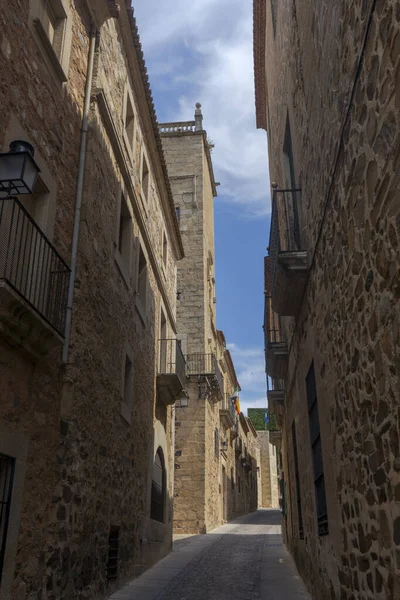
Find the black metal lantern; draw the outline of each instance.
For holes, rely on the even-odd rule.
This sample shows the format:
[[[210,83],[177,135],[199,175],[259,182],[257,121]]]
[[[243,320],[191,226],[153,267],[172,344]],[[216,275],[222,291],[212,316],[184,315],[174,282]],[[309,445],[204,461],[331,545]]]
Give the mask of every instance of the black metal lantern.
[[[0,153],[0,197],[24,194],[31,194],[33,190],[37,176],[40,170],[33,158],[34,154],[34,147],[26,141],[16,140],[10,144],[10,151],[7,153]]]

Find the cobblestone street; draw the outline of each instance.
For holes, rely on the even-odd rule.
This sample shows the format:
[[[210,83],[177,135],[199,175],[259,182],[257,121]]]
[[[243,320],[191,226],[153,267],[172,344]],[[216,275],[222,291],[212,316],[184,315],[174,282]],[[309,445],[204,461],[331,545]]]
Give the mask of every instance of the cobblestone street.
[[[295,568],[292,560],[282,544],[280,521],[280,512],[276,510],[261,509],[214,530],[210,534],[184,537],[175,541],[173,552],[146,573],[111,596],[110,600],[231,600],[309,600],[309,596]]]

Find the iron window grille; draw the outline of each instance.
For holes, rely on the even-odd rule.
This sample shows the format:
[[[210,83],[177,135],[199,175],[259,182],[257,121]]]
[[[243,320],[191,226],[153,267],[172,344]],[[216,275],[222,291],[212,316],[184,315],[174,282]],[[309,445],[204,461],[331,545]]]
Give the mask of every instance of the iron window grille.
[[[118,575],[118,561],[119,539],[119,527],[115,526],[111,526],[110,529],[108,548],[107,573],[107,579],[116,579]]]
[[[321,438],[315,376],[314,363],[312,363],[306,378],[306,386],[308,407],[310,438],[312,453],[314,480],[316,503],[318,530],[318,535],[322,536],[329,534],[327,507],[324,474]]]
[[[300,490],[300,484],[299,471],[298,460],[297,441],[295,421],[293,421],[292,426],[292,438],[294,458],[295,474],[296,491],[297,501],[298,523],[299,531],[299,535],[300,539],[304,539],[304,532],[302,514],[302,510]]]
[[[1,584],[5,555],[8,526],[11,506],[13,482],[15,467],[15,459],[0,453],[0,586]]]

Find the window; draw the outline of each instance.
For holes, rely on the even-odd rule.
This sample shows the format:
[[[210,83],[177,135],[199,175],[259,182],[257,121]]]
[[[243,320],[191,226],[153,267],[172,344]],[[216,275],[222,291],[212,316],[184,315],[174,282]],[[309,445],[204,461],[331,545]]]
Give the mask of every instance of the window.
[[[153,465],[152,485],[151,492],[151,519],[164,523],[165,486],[165,470],[163,453],[161,448],[158,448]]]
[[[12,492],[15,466],[15,459],[0,453],[0,584],[1,586],[2,575],[4,563],[8,528],[11,505]]]
[[[121,193],[120,207],[118,225],[117,244],[119,256],[118,264],[123,271],[126,280],[129,280],[130,268],[131,245],[132,239],[132,220],[126,199],[123,193]]]
[[[67,81],[67,76],[70,48],[71,44],[69,38],[70,21],[65,8],[66,4],[63,0],[32,0],[31,11],[33,26],[42,49],[45,53],[58,78],[63,82]]]
[[[122,397],[121,410],[121,414],[126,421],[131,425],[132,415],[134,391],[134,375],[133,352],[129,345],[125,349],[125,355],[123,367]]]
[[[277,13],[277,0],[270,0],[271,8],[272,21],[273,29],[273,33],[275,39],[276,33]]]
[[[165,269],[167,267],[168,249],[168,244],[166,235],[165,231],[163,232],[162,249],[163,265]]]
[[[235,487],[234,474],[234,469],[235,468],[231,467],[231,488],[233,491]]]
[[[295,477],[296,489],[298,518],[299,534],[300,539],[304,539],[304,533],[302,517],[302,511],[300,489],[300,483],[298,461],[297,442],[295,421],[293,421],[292,426],[292,440],[294,457]]]
[[[320,429],[317,397],[314,364],[313,361],[306,378],[306,385],[308,409],[310,436],[312,455],[314,478],[318,527],[318,534],[321,536],[329,533],[326,497],[324,478],[323,462]]]
[[[137,304],[136,304],[143,319],[145,319],[146,312],[147,294],[147,283],[148,279],[147,266],[147,262],[142,248],[140,245],[139,256],[138,268],[137,289]]]
[[[141,179],[142,191],[145,199],[148,200],[149,188],[149,170],[147,162],[144,154],[143,152],[142,158]]]
[[[284,162],[285,182],[285,187],[289,190],[295,190],[296,188],[295,166],[294,165],[292,140],[289,117],[287,114],[283,151]],[[299,198],[299,193],[293,192],[293,214],[294,224],[293,222],[295,240],[299,250],[300,248],[300,236],[299,219],[297,202]]]
[[[135,118],[132,101],[129,90],[127,87],[126,94],[126,103],[124,123],[124,127],[127,143],[128,141],[128,146],[131,152],[134,148]]]
[[[179,227],[180,225],[181,214],[180,211],[180,206],[176,205],[175,208],[175,212],[178,223]]]
[[[215,455],[218,459],[219,457],[219,431],[217,427],[215,427],[214,441],[215,445]]]
[[[45,232],[47,221],[47,214],[49,198],[49,190],[40,175],[38,175],[33,189],[31,194],[21,194],[18,198],[21,203],[32,218],[41,229]]]
[[[108,548],[107,569],[107,579],[116,579],[118,574],[118,561],[119,539],[119,527],[115,526],[111,526],[110,528]]]

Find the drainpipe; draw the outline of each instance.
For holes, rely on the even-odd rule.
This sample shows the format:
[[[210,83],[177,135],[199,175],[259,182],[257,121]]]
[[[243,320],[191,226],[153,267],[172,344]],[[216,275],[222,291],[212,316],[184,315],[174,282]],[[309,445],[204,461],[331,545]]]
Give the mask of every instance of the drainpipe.
[[[76,269],[80,222],[85,164],[88,126],[88,120],[93,74],[94,58],[96,39],[96,27],[92,25],[90,37],[90,43],[86,81],[84,106],[81,133],[81,138],[79,164],[74,221],[73,231],[71,261],[66,314],[65,337],[62,359],[65,365],[68,360],[72,320],[72,311],[76,273]]]

